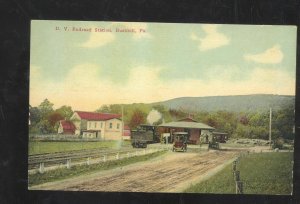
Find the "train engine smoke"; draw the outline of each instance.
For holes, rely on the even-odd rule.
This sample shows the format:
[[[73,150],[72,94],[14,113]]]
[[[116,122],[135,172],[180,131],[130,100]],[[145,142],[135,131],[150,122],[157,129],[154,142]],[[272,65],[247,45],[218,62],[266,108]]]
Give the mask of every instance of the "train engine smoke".
[[[158,111],[154,109],[152,109],[149,113],[147,117],[147,122],[152,125],[156,122],[160,120],[162,118],[162,114]]]

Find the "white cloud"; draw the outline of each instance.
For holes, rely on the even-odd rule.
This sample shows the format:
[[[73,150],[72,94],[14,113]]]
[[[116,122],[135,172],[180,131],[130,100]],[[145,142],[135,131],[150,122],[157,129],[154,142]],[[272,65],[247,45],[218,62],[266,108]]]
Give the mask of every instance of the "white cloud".
[[[273,47],[266,50],[262,53],[258,54],[246,54],[244,55],[244,59],[248,61],[253,61],[258,63],[271,64],[276,64],[281,62],[284,56],[281,50],[279,45],[274,45]]]
[[[213,80],[220,76],[222,76],[222,80],[226,80],[224,81],[235,79],[241,74],[241,68],[233,64],[229,65],[216,65],[206,69],[204,73],[203,74],[207,80]]]
[[[79,45],[80,47],[91,48],[95,48],[100,47],[106,44],[113,42],[115,38],[114,34],[110,32],[91,32],[89,39],[85,42]]]
[[[295,93],[295,84],[296,86],[295,76],[291,76],[286,72],[280,70],[263,68],[258,67],[253,70],[253,71],[250,77],[251,84],[248,85],[250,89],[250,87],[254,87],[259,90],[259,89],[264,90],[271,93],[277,94],[281,94],[294,95]]]
[[[217,25],[203,25],[202,28],[206,34],[207,35],[203,38],[198,37],[195,33],[192,33],[190,37],[193,40],[199,42],[198,48],[199,46],[200,51],[204,51],[216,48],[227,45],[229,44],[230,40],[227,36],[217,31]]]

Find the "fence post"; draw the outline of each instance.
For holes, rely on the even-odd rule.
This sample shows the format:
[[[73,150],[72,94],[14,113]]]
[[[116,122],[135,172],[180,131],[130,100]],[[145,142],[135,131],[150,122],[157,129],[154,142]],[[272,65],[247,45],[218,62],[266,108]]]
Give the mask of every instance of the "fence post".
[[[233,172],[236,171],[236,163],[237,165],[236,159],[234,162],[233,160],[232,167]]]
[[[294,189],[293,186],[293,181],[291,184],[291,189]],[[293,168],[294,162],[295,161],[291,161],[292,165]],[[292,175],[292,181],[293,179],[293,169],[291,173]],[[291,195],[293,195],[293,190],[291,191]]]
[[[243,182],[241,181],[236,181],[236,194],[243,194]]]
[[[87,165],[90,165],[90,159],[92,158],[88,157],[87,160]]]
[[[103,162],[106,162],[106,155],[103,155]]]
[[[44,162],[40,163],[39,168],[39,173],[44,173],[44,163],[42,163]]]
[[[71,168],[71,159],[67,159],[67,164],[66,165],[68,169]]]
[[[234,171],[234,177],[235,181],[240,181],[240,171]]]
[[[118,161],[119,157],[119,151],[116,155],[116,158]]]

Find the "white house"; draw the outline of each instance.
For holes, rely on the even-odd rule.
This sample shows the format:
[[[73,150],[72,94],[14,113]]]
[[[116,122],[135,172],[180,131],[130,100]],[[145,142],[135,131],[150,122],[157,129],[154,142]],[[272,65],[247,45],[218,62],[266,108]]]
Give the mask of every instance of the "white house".
[[[108,140],[117,140],[122,138],[123,123],[121,119],[121,114],[99,113],[93,112],[75,111],[71,118],[69,119],[72,121],[76,128],[75,133],[77,135],[82,135],[83,138],[96,138]]]

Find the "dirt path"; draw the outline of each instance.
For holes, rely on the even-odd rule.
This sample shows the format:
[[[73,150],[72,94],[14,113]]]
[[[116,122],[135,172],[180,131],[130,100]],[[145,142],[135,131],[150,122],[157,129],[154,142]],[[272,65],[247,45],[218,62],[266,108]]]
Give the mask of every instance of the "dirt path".
[[[206,177],[225,163],[232,159],[236,156],[237,152],[233,151],[212,151],[200,154],[198,153],[189,153],[171,152],[159,159],[136,164],[125,167],[78,177],[57,182],[48,183],[33,187],[30,189],[51,190],[87,191],[110,191],[133,192],[180,192],[190,184],[200,180]]]

